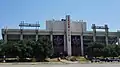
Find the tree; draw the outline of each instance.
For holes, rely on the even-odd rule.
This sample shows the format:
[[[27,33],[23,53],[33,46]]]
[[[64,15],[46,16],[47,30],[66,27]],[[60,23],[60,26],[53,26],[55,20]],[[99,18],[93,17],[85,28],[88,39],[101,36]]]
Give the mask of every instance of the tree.
[[[0,45],[2,45],[4,42],[5,41],[1,39],[0,41]]]
[[[117,57],[118,55],[118,53],[119,49],[117,45],[106,45],[103,49],[103,56],[106,57]]]
[[[42,61],[47,57],[51,56],[53,53],[53,49],[52,44],[49,38],[45,36],[42,36],[36,43],[36,45],[37,46],[33,47],[37,49],[34,49],[34,54],[36,58]]]
[[[103,54],[102,52],[103,57],[109,57],[111,55],[110,48],[107,46],[103,48]]]
[[[120,45],[115,45],[115,50],[118,54],[119,57],[120,55]]]
[[[19,56],[21,50],[20,49],[17,43],[15,42],[6,42],[8,43],[4,43],[4,45],[0,46],[3,48],[1,50],[3,55],[7,56],[8,57],[14,57]]]
[[[26,58],[27,57],[32,58],[33,56],[33,46],[31,45],[35,45],[35,42],[31,40],[23,40],[25,41],[20,41],[19,40],[18,45],[21,50],[20,55],[21,58]]]
[[[104,48],[104,45],[100,43],[94,42],[93,42],[89,44],[87,48],[87,53],[89,56],[93,56],[98,57],[96,56],[101,56],[102,53],[102,49]]]
[[[4,42],[1,38],[0,43],[0,57],[4,56],[3,55],[2,47],[4,44]]]

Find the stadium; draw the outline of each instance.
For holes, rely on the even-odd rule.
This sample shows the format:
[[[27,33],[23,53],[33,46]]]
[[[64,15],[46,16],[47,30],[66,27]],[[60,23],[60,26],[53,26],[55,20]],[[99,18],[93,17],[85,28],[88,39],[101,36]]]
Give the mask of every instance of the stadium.
[[[55,53],[66,52],[67,52],[68,55],[85,55],[86,53],[86,47],[87,47],[89,43],[94,42],[99,42],[107,45],[112,44],[120,43],[119,41],[120,33],[119,31],[114,32],[110,32],[109,29],[108,25],[98,26],[97,26],[94,24],[92,24],[91,29],[94,31],[88,31],[86,25],[87,23],[82,20],[78,21],[73,21],[70,19],[70,15],[65,15],[67,16],[63,19],[59,20],[52,19],[54,20],[46,20],[46,29],[44,30],[39,29],[40,25],[39,23],[33,24],[26,23],[23,21],[19,24],[20,28],[21,29],[10,29],[4,28],[0,31],[2,31],[2,37],[5,42],[10,41],[16,41],[29,39],[38,41],[37,40],[42,36],[46,36],[51,40],[53,44],[54,50]],[[36,29],[24,29],[24,27],[36,27]],[[95,29],[102,29],[106,31],[98,31]]]

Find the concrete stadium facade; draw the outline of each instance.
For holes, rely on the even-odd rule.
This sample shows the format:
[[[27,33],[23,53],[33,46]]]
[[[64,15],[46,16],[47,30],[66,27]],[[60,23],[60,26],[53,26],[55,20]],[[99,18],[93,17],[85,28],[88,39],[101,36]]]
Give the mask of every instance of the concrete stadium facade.
[[[46,30],[34,29],[21,29],[23,28],[19,29],[2,29],[2,35],[3,39],[5,42],[10,41],[16,41],[28,39],[36,40],[37,41],[41,36],[45,36],[49,37],[52,42],[53,42],[54,52],[57,53],[63,52],[67,52],[67,54],[71,56],[72,55],[85,55],[86,53],[86,48],[90,42],[98,42],[103,43],[108,45],[109,44],[116,44],[117,41],[119,45],[119,41],[120,33],[119,31],[115,32],[109,32],[109,29],[107,25],[101,26],[96,26],[94,23],[92,26],[93,31],[87,31],[86,24],[87,23],[81,20],[79,21],[73,21],[70,19],[70,15],[66,15],[65,19],[57,20],[47,20],[46,23]],[[96,31],[96,29],[103,29],[106,31]]]

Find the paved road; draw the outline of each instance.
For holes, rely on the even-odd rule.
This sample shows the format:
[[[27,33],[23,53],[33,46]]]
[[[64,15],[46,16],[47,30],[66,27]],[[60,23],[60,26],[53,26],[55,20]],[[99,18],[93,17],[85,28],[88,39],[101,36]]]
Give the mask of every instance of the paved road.
[[[19,65],[13,64],[15,65],[3,64],[5,65],[1,64],[0,67],[120,67],[120,64],[46,64],[32,65]]]

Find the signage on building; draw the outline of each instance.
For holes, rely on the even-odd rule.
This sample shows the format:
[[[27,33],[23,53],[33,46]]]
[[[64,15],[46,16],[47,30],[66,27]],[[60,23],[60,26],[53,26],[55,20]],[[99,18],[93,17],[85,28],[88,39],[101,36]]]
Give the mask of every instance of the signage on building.
[[[66,26],[67,30],[66,28],[67,36],[67,47],[68,55],[71,56],[71,32],[70,27],[71,29],[70,24],[70,16],[68,14],[66,17],[66,24],[67,22]]]
[[[70,19],[68,17],[68,30],[70,27]]]
[[[40,27],[40,24],[34,24],[24,23],[20,23],[19,26],[22,27]]]
[[[71,33],[70,30],[70,16],[68,16],[68,21],[67,19],[68,23],[68,40],[69,42],[71,37],[69,36],[71,36],[70,33]]]

